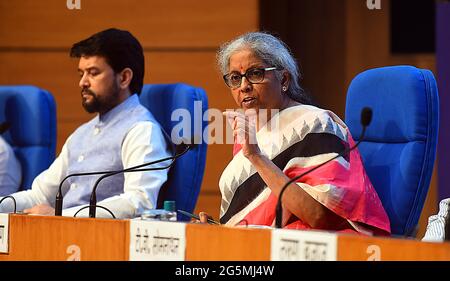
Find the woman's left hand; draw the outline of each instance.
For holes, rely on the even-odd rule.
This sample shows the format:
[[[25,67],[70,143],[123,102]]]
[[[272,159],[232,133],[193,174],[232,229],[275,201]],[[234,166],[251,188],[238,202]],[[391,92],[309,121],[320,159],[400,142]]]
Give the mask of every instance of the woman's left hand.
[[[257,117],[256,112],[248,112],[244,113],[232,111],[226,111],[222,113],[228,118],[226,119],[232,120],[231,125],[233,131],[233,135],[235,139],[238,144],[242,145],[242,151],[244,156],[249,159],[253,156],[257,156],[262,155],[258,145],[256,137],[256,119]]]

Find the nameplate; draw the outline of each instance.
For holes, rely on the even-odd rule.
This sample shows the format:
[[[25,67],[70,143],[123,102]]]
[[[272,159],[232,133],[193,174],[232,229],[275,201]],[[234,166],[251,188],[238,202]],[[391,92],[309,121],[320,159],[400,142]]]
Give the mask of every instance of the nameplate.
[[[0,253],[8,253],[8,242],[9,234],[8,236],[9,230],[9,214],[6,214],[0,213]]]
[[[271,261],[333,261],[337,260],[337,235],[332,233],[312,231],[288,230],[280,229],[272,230],[271,247]]]
[[[137,220],[130,220],[130,246],[129,259],[132,261],[184,261],[185,257],[186,241],[186,224],[177,222],[149,221]]]

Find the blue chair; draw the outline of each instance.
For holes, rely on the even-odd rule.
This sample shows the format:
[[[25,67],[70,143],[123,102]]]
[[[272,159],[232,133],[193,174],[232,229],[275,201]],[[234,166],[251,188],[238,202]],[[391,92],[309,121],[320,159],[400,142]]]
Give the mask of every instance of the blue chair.
[[[168,180],[162,188],[158,198],[158,208],[162,208],[163,201],[168,200],[174,200],[176,203],[176,208],[190,212],[194,211],[203,178],[205,168],[207,144],[201,140],[202,134],[202,128],[205,128],[207,124],[202,118],[204,113],[208,107],[208,102],[206,93],[203,89],[180,83],[175,84],[166,84],[144,85],[140,97],[141,103],[148,108],[156,119],[162,126],[165,131],[175,144],[179,143],[183,140],[190,140],[194,139],[196,143],[201,143],[176,160],[175,165],[169,170]],[[186,130],[180,130],[179,134],[176,126],[180,126],[182,120]],[[178,220],[190,220],[185,215],[178,214]],[[176,129],[174,134],[172,133],[174,128]]]
[[[35,177],[43,171],[48,168],[55,158],[56,138],[56,105],[53,97],[48,91],[32,86],[0,86],[0,122],[8,122],[11,128],[2,135],[6,141],[11,144],[22,167],[22,178],[21,189],[29,189]]]
[[[373,117],[372,122],[367,129],[365,138],[359,148],[368,175],[377,192],[390,219],[392,234],[400,236],[415,236],[417,225],[428,191],[436,155],[439,123],[439,103],[438,92],[435,79],[431,71],[408,66],[393,66],[373,69],[362,72],[353,79],[348,89],[346,105],[345,120],[354,138],[358,138],[361,132],[360,113],[363,107],[370,107],[373,111]]]

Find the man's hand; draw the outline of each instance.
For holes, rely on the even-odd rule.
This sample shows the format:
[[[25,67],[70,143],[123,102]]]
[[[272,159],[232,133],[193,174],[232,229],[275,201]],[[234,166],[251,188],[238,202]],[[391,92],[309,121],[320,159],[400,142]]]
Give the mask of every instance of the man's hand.
[[[24,209],[23,211],[25,214],[44,215],[50,216],[51,215],[53,216],[55,213],[55,209],[50,206],[46,204],[38,204],[40,205],[36,205],[33,207],[28,209]]]

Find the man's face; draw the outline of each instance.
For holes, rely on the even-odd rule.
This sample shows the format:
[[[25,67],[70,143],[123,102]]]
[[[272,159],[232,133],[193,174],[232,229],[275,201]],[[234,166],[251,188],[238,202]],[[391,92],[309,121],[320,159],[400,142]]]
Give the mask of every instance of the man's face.
[[[87,112],[92,113],[99,112],[97,113],[104,114],[121,102],[120,98],[119,77],[102,56],[81,56],[79,63],[78,70],[80,77],[79,85],[81,89],[82,105]]]

